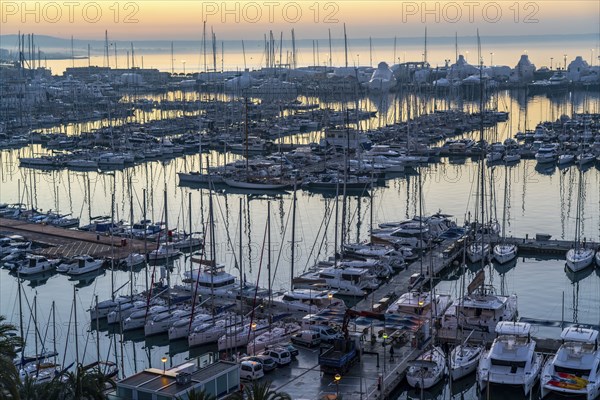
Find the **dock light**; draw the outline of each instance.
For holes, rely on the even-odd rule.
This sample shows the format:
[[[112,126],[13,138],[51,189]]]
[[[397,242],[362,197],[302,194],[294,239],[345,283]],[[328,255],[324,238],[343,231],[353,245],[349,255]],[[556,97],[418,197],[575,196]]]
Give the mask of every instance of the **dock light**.
[[[252,330],[255,330],[257,326],[257,324],[256,323],[252,323],[251,326]]]
[[[163,375],[166,371],[166,366],[167,358],[168,357],[164,356],[161,359],[162,364],[163,362]]]
[[[422,307],[424,305],[424,301],[423,300],[419,300],[418,303],[419,307]]]
[[[329,300],[329,304],[331,307],[332,297],[333,299],[333,295],[330,291],[327,296]]]
[[[341,379],[341,375],[339,373],[335,375],[334,378],[336,385],[336,400],[339,398],[339,383]]]

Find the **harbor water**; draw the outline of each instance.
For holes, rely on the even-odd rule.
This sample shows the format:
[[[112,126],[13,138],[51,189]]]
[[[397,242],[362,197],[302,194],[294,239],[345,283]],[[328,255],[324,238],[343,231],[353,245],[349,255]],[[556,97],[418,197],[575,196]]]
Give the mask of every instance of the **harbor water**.
[[[19,167],[18,157],[46,152],[37,144],[17,150],[0,151],[1,183],[0,202],[33,204],[40,210],[54,210],[79,217],[83,226],[91,216],[111,215],[111,193],[115,193],[115,220],[128,220],[132,209],[135,222],[143,218],[143,191],[147,192],[147,219],[164,222],[168,213],[169,228],[188,229],[191,219],[192,231],[205,232],[208,220],[209,190],[178,185],[177,172],[198,170],[199,155],[186,155],[165,162],[154,161],[121,170],[77,172],[65,170],[44,171]],[[188,349],[186,341],[170,343],[165,335],[145,340],[143,333],[131,335],[96,327],[86,311],[95,301],[110,298],[112,288],[119,288],[118,295],[144,291],[148,281],[162,279],[167,272],[158,265],[134,272],[104,270],[98,275],[79,280],[56,274],[23,281],[24,321],[28,350],[33,350],[35,339],[32,316],[37,313],[39,341],[48,349],[55,347],[66,365],[75,360],[74,334],[78,335],[80,361],[90,361],[97,359],[96,341],[102,357],[117,361],[126,376],[150,366],[160,368],[162,356],[168,355],[168,366],[180,364],[183,360],[217,349],[212,347]],[[266,287],[268,278],[265,264],[267,244],[265,240],[267,203],[271,204],[271,251],[273,288],[289,289],[291,278],[334,253],[336,200],[335,196],[298,190],[295,271],[290,271],[292,191],[266,195],[220,188],[212,193],[216,226],[216,260],[235,276],[240,274],[235,268],[241,231],[243,253],[241,260],[246,280]],[[558,337],[562,322],[600,326],[600,272],[592,268],[575,275],[565,272],[565,259],[522,255],[513,265],[488,268],[488,280],[502,293],[517,293],[519,300],[519,316],[533,323],[536,337]],[[497,219],[501,221],[505,174],[509,174],[508,185],[507,236],[523,237],[543,233],[569,240],[575,237],[575,218],[579,170],[575,166],[565,169],[537,167],[535,160],[522,160],[510,168],[502,165],[486,168],[491,195],[486,199]],[[348,195],[346,218],[346,242],[367,241],[370,227],[385,222],[402,220],[419,214],[419,189],[416,174],[407,174],[388,179],[385,185],[362,195]],[[460,225],[474,213],[477,181],[477,159],[441,159],[420,168],[424,214],[447,212]],[[596,93],[576,93],[560,99],[538,96],[524,98],[502,91],[497,98],[498,109],[511,112],[509,121],[485,132],[487,141],[501,141],[526,127],[571,112],[598,111],[600,102]],[[600,170],[593,166],[583,172],[585,202],[583,208],[582,237],[597,243],[600,239]],[[19,320],[17,278],[0,268],[0,313],[17,325]],[[424,398],[474,398],[474,380],[469,378],[452,387],[443,385]],[[365,100],[365,107],[378,110],[378,116],[366,122],[373,127],[388,124],[394,102],[375,98]],[[460,285],[459,271],[447,271],[438,282],[438,290],[458,296]],[[190,268],[189,258],[181,257],[174,262],[171,283],[180,283],[184,271]],[[222,164],[239,156],[212,151],[208,156],[212,165]],[[286,138],[291,143],[318,141],[320,131]],[[419,398],[421,394],[400,389],[398,399]],[[56,304],[56,321],[54,327],[50,308],[53,300]],[[74,307],[77,312],[78,328],[74,329]],[[477,269],[473,265],[466,273],[471,276]],[[168,196],[166,208],[163,199],[164,190]],[[476,139],[477,133],[464,135]],[[192,208],[187,207],[190,193]]]

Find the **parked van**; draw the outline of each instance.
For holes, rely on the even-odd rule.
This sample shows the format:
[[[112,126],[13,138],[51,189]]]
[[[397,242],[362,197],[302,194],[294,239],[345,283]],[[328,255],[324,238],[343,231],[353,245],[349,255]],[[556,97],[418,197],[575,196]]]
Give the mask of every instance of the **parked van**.
[[[279,366],[283,366],[287,365],[291,363],[291,355],[289,351],[285,349],[280,347],[276,347],[266,351],[263,354],[271,357]]]
[[[303,345],[309,347],[316,346],[321,343],[321,337],[319,333],[315,331],[311,330],[304,330],[296,334],[291,337],[291,341],[295,344]]]
[[[307,314],[302,318],[301,325],[302,329],[307,330],[311,329],[313,325],[317,325],[322,322],[322,318],[320,318],[315,314]]]
[[[264,372],[263,368],[262,363],[255,361],[242,361],[240,364],[240,379],[249,380],[253,381],[264,377]]]
[[[342,338],[343,336],[341,333],[331,327],[322,325],[314,325],[310,327],[310,330],[317,332],[320,336],[321,342],[331,342],[334,340]]]

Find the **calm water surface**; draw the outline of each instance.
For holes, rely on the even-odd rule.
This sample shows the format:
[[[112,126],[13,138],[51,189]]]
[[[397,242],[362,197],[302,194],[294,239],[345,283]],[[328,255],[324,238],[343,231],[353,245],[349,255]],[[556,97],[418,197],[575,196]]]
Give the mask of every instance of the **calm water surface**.
[[[201,231],[207,221],[209,191],[179,187],[176,172],[198,169],[198,155],[185,156],[164,163],[154,162],[110,173],[59,171],[48,172],[18,168],[18,157],[44,151],[38,146],[24,149],[0,152],[0,202],[34,202],[40,210],[54,210],[79,216],[85,225],[91,215],[110,215],[111,192],[115,187],[116,219],[129,220],[132,197],[134,220],[142,219],[142,190],[149,190],[148,219],[164,220],[163,190],[167,190],[169,226],[187,230],[189,223],[188,195],[192,196],[191,220],[194,230]],[[565,274],[563,259],[518,258],[513,268],[492,268],[487,275],[499,292],[519,294],[519,316],[536,319],[535,334],[544,337],[557,337],[561,329],[555,325],[562,320],[595,325],[600,324],[600,278],[597,270],[590,269],[577,276]],[[217,260],[237,275],[233,267],[241,228],[244,252],[242,260],[247,278],[267,286],[266,268],[259,274],[266,225],[267,203],[271,204],[273,279],[273,288],[288,289],[290,280],[291,192],[269,197],[219,191],[214,194],[217,244]],[[505,173],[509,172],[508,194],[509,198],[507,234],[521,237],[541,232],[552,234],[556,238],[571,239],[574,235],[578,170],[574,167],[564,170],[538,171],[534,160],[523,160],[517,166],[488,168],[488,178],[493,177],[491,204],[496,199],[496,216],[501,221]],[[52,301],[56,303],[56,346],[62,360],[68,364],[75,359],[73,304],[73,287],[77,288],[76,295],[80,359],[89,362],[96,358],[96,331],[91,329],[87,310],[93,303],[97,294],[102,301],[110,296],[111,287],[123,287],[119,293],[127,294],[130,286],[129,273],[107,271],[94,279],[73,282],[61,274],[23,282],[24,306],[24,328],[27,332],[29,352],[34,350],[33,322],[29,316],[34,314],[33,302],[36,297],[40,336],[50,349],[55,345],[50,310]],[[418,213],[418,189],[416,176],[389,179],[385,187],[375,189],[370,196],[349,196],[347,207],[347,242],[367,239],[373,207],[373,224],[409,218]],[[442,158],[440,162],[422,168],[424,206],[426,214],[442,211],[453,215],[458,224],[462,224],[468,212],[474,212],[477,165],[472,159],[458,165]],[[333,253],[335,232],[335,198],[298,191],[295,275]],[[165,336],[147,340],[141,335],[116,335],[100,330],[100,353],[103,358],[122,359],[126,375],[149,366],[161,366],[160,358],[168,353],[170,364],[176,364],[189,357],[200,354],[212,348],[188,350],[185,342],[169,344]],[[567,110],[598,109],[597,97],[584,93],[571,95],[567,103],[543,96],[526,99],[505,94],[498,98],[499,109],[512,110],[511,121],[485,133],[488,140],[500,140],[513,134],[527,123],[532,128],[538,121],[556,117]],[[587,239],[598,241],[600,234],[600,172],[596,166],[583,173],[585,197],[583,231]],[[16,325],[19,321],[18,288],[16,278],[3,269],[0,273],[0,312]],[[444,386],[440,389],[439,398],[472,398],[474,390],[467,382],[452,388]],[[441,279],[439,290],[458,295],[460,280]],[[183,272],[189,266],[182,257],[175,264],[172,282],[179,283]],[[146,283],[146,270],[133,274],[133,290],[142,291]],[[235,155],[210,154],[213,164],[231,161]],[[318,140],[319,132],[287,139],[298,141]],[[367,123],[375,125],[387,122],[387,118],[378,117]],[[410,392],[399,394],[400,398],[414,398]],[[239,213],[243,216],[242,227],[238,223]],[[528,110],[526,118],[522,105],[526,105]]]

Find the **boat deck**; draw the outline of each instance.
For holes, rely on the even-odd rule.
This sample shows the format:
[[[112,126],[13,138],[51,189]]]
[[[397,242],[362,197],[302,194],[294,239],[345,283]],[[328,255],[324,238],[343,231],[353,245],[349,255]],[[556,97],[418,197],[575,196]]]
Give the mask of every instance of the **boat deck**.
[[[91,232],[60,228],[56,226],[31,223],[20,220],[0,218],[0,230],[21,235],[43,247],[35,252],[50,257],[70,257],[78,255],[89,255],[96,258],[123,258],[134,252],[144,254],[146,248],[150,252],[156,245],[148,241],[147,245],[141,240],[117,237]]]

